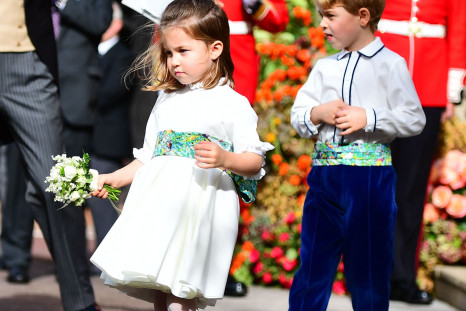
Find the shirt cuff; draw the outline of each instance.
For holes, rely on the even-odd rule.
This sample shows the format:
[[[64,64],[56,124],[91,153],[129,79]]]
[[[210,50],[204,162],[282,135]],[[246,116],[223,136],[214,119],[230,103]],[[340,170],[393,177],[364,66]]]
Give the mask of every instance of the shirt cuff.
[[[318,125],[313,124],[310,119],[311,112],[314,107],[311,107],[310,109],[305,112],[302,120],[301,121],[307,128],[310,134],[313,135],[317,135],[318,131]]]
[[[377,116],[375,110],[372,108],[365,108],[366,112],[366,125],[364,129],[365,132],[375,132],[376,130],[377,120]]]

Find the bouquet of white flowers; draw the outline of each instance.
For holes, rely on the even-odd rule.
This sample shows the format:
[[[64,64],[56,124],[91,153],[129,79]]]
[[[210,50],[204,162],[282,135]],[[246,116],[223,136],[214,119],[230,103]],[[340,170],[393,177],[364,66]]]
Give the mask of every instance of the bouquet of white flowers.
[[[50,176],[46,177],[45,182],[50,184],[45,191],[55,193],[55,199],[53,200],[64,203],[63,208],[72,202],[76,206],[80,206],[84,203],[86,199],[91,197],[91,192],[97,190],[98,171],[89,168],[89,155],[85,152],[82,158],[75,156],[69,158],[64,154],[51,157],[57,162],[50,170]],[[105,184],[104,187],[108,192],[110,201],[117,212],[121,212],[112,201],[118,201],[121,190]]]

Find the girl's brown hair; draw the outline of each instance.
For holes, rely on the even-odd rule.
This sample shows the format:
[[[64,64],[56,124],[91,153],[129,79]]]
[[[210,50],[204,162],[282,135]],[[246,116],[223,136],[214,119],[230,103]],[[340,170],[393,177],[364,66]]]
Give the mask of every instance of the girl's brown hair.
[[[132,71],[138,72],[139,78],[145,82],[144,90],[154,91],[163,90],[168,93],[178,90],[184,86],[170,74],[167,65],[167,54],[162,47],[160,39],[170,27],[176,27],[185,31],[188,35],[194,39],[203,41],[208,45],[216,41],[221,41],[223,44],[223,50],[220,56],[213,62],[212,69],[203,81],[204,88],[209,89],[217,85],[222,77],[225,78],[223,85],[229,82],[233,85],[233,73],[234,67],[230,53],[230,47],[228,19],[224,11],[212,0],[175,0],[169,4],[162,15],[160,25],[156,25],[153,43],[146,52],[137,59]]]
[[[319,6],[323,9],[328,9],[334,7],[332,6],[341,5],[345,10],[354,15],[358,15],[361,8],[367,8],[370,13],[370,20],[368,25],[372,32],[376,33],[378,23],[385,7],[385,0],[315,0],[318,6]]]

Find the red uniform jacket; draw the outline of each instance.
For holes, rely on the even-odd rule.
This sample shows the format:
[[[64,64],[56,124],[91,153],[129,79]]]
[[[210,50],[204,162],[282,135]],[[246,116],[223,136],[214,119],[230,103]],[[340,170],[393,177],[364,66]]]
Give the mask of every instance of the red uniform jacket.
[[[272,0],[264,1],[263,4],[254,15],[249,15],[243,7],[242,0],[222,0],[221,2],[230,22],[230,45],[232,58],[235,68],[233,76],[236,91],[247,97],[251,105],[254,101],[258,81],[259,59],[255,49],[255,41],[252,32],[252,26],[256,25],[261,28],[270,32],[277,32],[285,30],[289,18],[285,0]]]
[[[384,13],[377,33],[387,47],[404,57],[408,65],[421,102],[424,107],[444,107],[448,101],[454,102],[463,86],[466,69],[466,0],[387,0]],[[404,26],[399,23],[386,24],[386,27],[382,27],[384,19],[391,21],[411,21],[407,27],[408,34],[402,34]],[[444,29],[444,38],[439,35],[442,25]]]

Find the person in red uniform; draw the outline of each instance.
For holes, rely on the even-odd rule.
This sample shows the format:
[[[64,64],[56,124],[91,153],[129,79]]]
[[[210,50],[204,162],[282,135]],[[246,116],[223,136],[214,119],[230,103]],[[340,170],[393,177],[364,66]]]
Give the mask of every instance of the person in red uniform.
[[[393,163],[398,176],[396,199],[398,210],[394,242],[394,267],[391,279],[391,299],[416,304],[429,304],[433,301],[430,294],[419,289],[416,284],[417,256],[417,248],[422,222],[427,183],[442,118],[452,116],[453,104],[460,103],[466,72],[466,0],[387,0],[385,10],[378,26],[381,38],[385,45],[405,58],[425,113],[427,120],[424,130],[420,135],[410,138],[397,139],[392,143]]]
[[[230,46],[232,59],[235,67],[233,77],[235,84],[235,90],[242,95],[247,97],[250,103],[253,104],[258,83],[259,65],[259,58],[255,49],[255,42],[252,31],[252,27],[256,26],[264,30],[274,33],[284,31],[289,19],[288,11],[285,0],[219,0],[218,2],[223,8],[226,13],[229,20],[230,32]]]
[[[265,30],[274,33],[284,31],[287,25],[289,18],[288,11],[285,0],[218,0],[219,5],[222,6],[229,20],[230,32],[230,50],[233,62],[235,67],[233,75],[236,91],[247,98],[252,105],[253,105],[258,84],[259,72],[259,57],[256,52],[255,47],[255,41],[252,31],[253,25]],[[229,276],[225,290],[225,295],[230,296],[244,296],[247,292],[247,288],[245,284],[237,281],[231,276]]]

